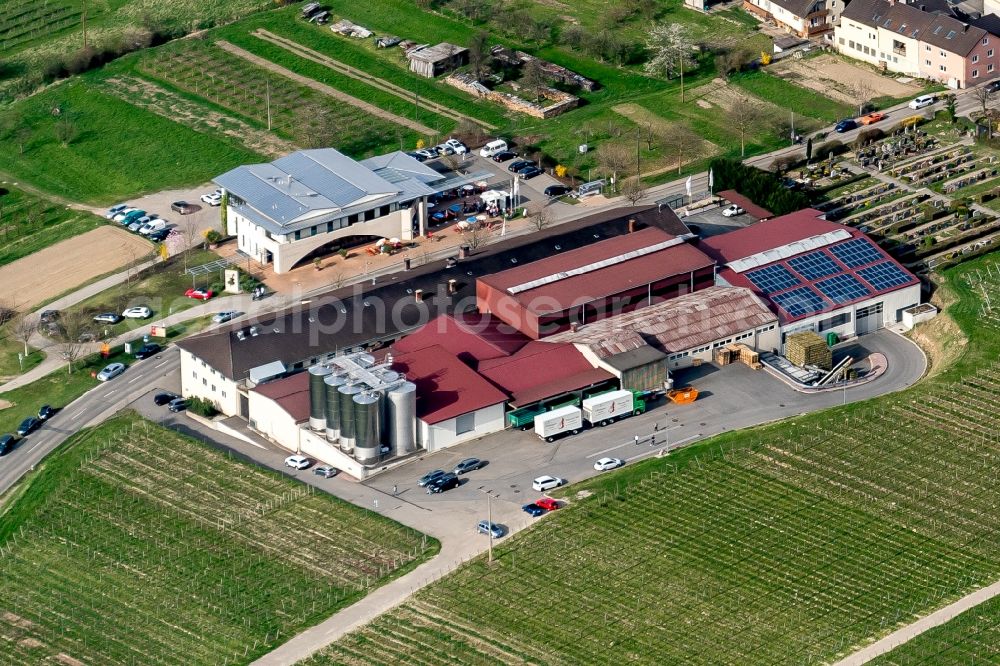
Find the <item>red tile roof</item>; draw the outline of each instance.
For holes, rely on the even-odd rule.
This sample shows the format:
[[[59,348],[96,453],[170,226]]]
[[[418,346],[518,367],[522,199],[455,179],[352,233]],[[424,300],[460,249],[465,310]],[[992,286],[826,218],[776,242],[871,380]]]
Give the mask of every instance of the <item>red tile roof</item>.
[[[568,343],[556,344],[534,340],[512,356],[484,361],[479,366],[479,373],[508,393],[516,407],[568,391],[584,387],[614,377],[610,372],[593,366],[575,346]]]
[[[743,208],[747,214],[760,220],[764,220],[773,217],[773,213],[762,207],[757,205],[747,197],[734,190],[725,190],[718,193],[718,196],[733,204],[735,204]]]
[[[513,295],[525,308],[538,314],[558,312],[583,303],[607,297],[669,277],[712,266],[714,262],[691,244],[682,243],[578,275],[566,276],[558,280]],[[659,229],[651,227],[629,234],[608,239],[594,244],[480,278],[482,282],[504,291],[529,282],[606,260],[677,238]]]
[[[294,375],[255,386],[253,391],[274,401],[298,423],[308,419],[310,410],[309,389],[309,372],[301,372]]]
[[[812,208],[808,208],[732,231],[701,240],[698,246],[709,255],[724,263],[730,262],[807,238],[839,229],[852,230],[848,227],[821,219],[822,212]]]
[[[439,345],[456,356],[471,367],[475,367],[479,361],[508,356],[523,347],[530,339],[507,324],[488,315],[470,314],[441,315],[411,334],[406,336],[392,346],[394,353],[408,353],[434,345]]]
[[[416,410],[418,418],[431,425],[470,412],[506,401],[507,396],[467,366],[455,355],[439,345],[432,345],[415,351],[394,356],[392,369],[405,374],[408,380],[417,384]]]

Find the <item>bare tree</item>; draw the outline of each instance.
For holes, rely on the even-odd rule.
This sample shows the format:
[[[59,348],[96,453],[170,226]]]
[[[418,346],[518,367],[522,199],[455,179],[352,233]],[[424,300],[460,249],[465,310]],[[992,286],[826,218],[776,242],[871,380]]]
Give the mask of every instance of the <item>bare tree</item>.
[[[63,359],[67,361],[68,375],[73,372],[74,363],[86,354],[87,343],[81,341],[87,332],[89,321],[86,315],[79,311],[65,311],[60,319],[61,331],[59,338],[59,345]]]
[[[472,72],[477,81],[481,81],[490,71],[491,57],[489,43],[489,34],[485,31],[477,31],[470,40],[469,45],[469,59]]]
[[[548,80],[543,69],[537,59],[532,59],[523,65],[521,74],[520,83],[525,87],[532,91],[537,100],[542,96],[542,91],[548,87]]]
[[[727,112],[729,122],[738,132],[740,137],[741,157],[745,157],[746,136],[763,120],[763,115],[757,102],[742,93],[738,93]]]
[[[468,246],[472,251],[483,246],[489,242],[490,234],[490,230],[486,227],[477,223],[473,223],[463,229],[461,234],[464,245]]]
[[[528,210],[529,214],[529,219],[531,226],[540,231],[549,226],[551,219],[549,212],[545,204],[541,203],[535,203],[530,206]]]
[[[198,237],[196,221],[192,216],[188,215],[183,217],[179,227],[178,226],[181,235],[182,247],[182,252],[184,271],[187,272],[190,252],[189,251],[195,244]]]
[[[974,88],[973,95],[977,101],[981,104],[983,117],[987,117],[988,104],[995,98],[995,93],[990,84],[987,84]]]
[[[670,125],[662,135],[662,141],[668,152],[676,158],[677,174],[681,173],[683,165],[701,157],[703,139],[685,124],[678,123]]]
[[[864,114],[866,106],[876,97],[877,91],[871,83],[863,79],[859,79],[849,86],[849,91],[855,98],[858,103],[859,111],[859,115]]]
[[[25,313],[20,315],[12,321],[8,327],[9,334],[15,340],[23,344],[24,352],[24,356],[29,355],[29,341],[38,329],[39,325],[38,320]]]
[[[647,194],[639,177],[635,176],[627,179],[623,182],[621,192],[623,196],[633,207]]]
[[[18,315],[18,308],[17,304],[12,297],[0,297],[0,326],[13,319]]]
[[[53,129],[55,136],[65,148],[79,136],[79,130],[75,122],[70,117],[62,116],[55,123]]]
[[[631,146],[621,143],[603,143],[598,147],[597,154],[598,161],[602,169],[607,173],[611,175],[613,182],[613,191],[617,192],[618,179],[619,173],[623,173],[634,161],[634,155]]]

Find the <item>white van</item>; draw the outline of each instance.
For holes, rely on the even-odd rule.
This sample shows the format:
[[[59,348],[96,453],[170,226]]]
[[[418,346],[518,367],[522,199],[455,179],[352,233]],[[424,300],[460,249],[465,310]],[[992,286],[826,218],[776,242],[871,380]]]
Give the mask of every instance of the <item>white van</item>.
[[[936,96],[932,95],[925,95],[916,98],[910,102],[908,106],[912,109],[920,109],[930,105],[936,101]]]
[[[508,150],[508,146],[505,140],[498,139],[488,143],[482,147],[479,153],[481,157],[489,158],[501,152]]]

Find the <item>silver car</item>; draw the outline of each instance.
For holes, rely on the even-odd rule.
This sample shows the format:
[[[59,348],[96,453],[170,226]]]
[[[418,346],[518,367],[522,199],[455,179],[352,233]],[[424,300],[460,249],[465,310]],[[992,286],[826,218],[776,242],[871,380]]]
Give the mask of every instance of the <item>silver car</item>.
[[[124,364],[116,362],[108,365],[98,373],[97,380],[104,382],[114,378],[121,374],[125,371],[126,367]]]

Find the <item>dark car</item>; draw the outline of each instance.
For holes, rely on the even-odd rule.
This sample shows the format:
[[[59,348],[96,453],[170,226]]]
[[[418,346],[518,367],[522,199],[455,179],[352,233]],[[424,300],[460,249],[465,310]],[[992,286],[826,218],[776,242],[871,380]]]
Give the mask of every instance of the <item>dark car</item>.
[[[427,486],[438,478],[446,474],[444,470],[439,469],[435,469],[421,477],[418,481],[418,486],[423,487]]]
[[[508,161],[517,157],[518,156],[516,152],[508,150],[506,150],[498,153],[493,156],[492,160],[498,163]]]
[[[163,392],[155,395],[153,399],[155,405],[160,406],[166,405],[175,400],[181,396],[168,392]]]
[[[477,458],[468,458],[460,461],[454,468],[453,473],[457,475],[480,469],[487,463]]]
[[[571,187],[563,185],[552,185],[545,188],[543,192],[547,196],[551,197],[564,196],[572,191]]]
[[[176,201],[171,204],[171,210],[178,213],[183,215],[188,213],[191,209],[191,205],[185,201]]]
[[[855,129],[859,126],[856,121],[852,119],[845,119],[836,124],[834,130],[838,133],[844,133]]]
[[[986,87],[988,91],[993,92],[1000,90],[1000,79],[998,79],[988,83]]]
[[[509,165],[507,168],[509,172],[515,173],[521,170],[526,168],[535,166],[534,162],[527,160],[517,160]]]
[[[162,348],[158,343],[149,343],[143,345],[139,350],[135,352],[135,358],[140,360],[148,358],[160,352]]]
[[[57,321],[60,316],[60,312],[57,310],[45,310],[40,313],[39,320],[42,323],[46,324]]]
[[[419,162],[425,162],[428,158],[424,155],[413,151],[405,153],[409,156],[415,159]]]
[[[51,406],[46,404],[41,407],[38,412],[37,417],[40,421],[45,421],[49,419],[53,414],[54,416],[55,410]]]
[[[100,323],[116,324],[122,321],[123,317],[116,313],[102,313],[93,317],[93,321]]]
[[[182,398],[176,398],[169,403],[168,406],[169,411],[176,413],[183,411],[187,409],[188,403],[186,399]]]
[[[458,476],[450,473],[439,477],[427,486],[427,493],[432,494],[441,493],[453,488],[458,487],[460,483]]]
[[[29,417],[24,419],[18,428],[17,431],[18,436],[24,437],[39,427],[41,423],[36,417]]]
[[[522,505],[522,510],[528,514],[533,517],[538,517],[546,513],[546,510],[534,503]]]
[[[540,168],[532,166],[533,167],[528,167],[518,172],[518,176],[523,179],[526,180],[530,179],[542,174],[543,172]]]
[[[150,240],[154,242],[162,242],[170,235],[171,231],[168,229],[161,229],[151,233],[146,237]]]
[[[0,456],[6,455],[12,451],[14,447],[15,443],[15,438],[11,435],[7,434],[0,437]]]

